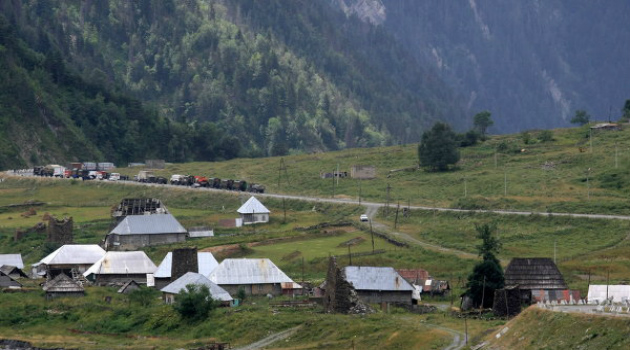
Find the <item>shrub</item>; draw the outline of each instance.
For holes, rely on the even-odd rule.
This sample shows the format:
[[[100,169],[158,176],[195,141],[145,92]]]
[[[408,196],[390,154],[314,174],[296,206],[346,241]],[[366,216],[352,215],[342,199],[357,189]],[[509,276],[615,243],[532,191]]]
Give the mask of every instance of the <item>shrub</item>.
[[[185,290],[183,290],[179,293],[173,306],[175,310],[179,313],[182,318],[191,321],[200,321],[206,319],[211,310],[213,310],[216,306],[216,302],[211,297],[210,292],[207,286],[203,285],[199,286],[190,284],[192,285],[187,285]]]

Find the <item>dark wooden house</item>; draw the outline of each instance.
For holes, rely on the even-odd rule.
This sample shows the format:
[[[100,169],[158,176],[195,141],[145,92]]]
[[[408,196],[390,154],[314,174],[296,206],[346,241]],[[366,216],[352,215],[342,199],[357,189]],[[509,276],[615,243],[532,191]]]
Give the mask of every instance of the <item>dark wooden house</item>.
[[[570,295],[566,284],[561,273],[551,258],[513,258],[505,270],[505,288],[511,288],[518,287],[521,299],[523,303],[532,303],[538,301],[563,300]]]

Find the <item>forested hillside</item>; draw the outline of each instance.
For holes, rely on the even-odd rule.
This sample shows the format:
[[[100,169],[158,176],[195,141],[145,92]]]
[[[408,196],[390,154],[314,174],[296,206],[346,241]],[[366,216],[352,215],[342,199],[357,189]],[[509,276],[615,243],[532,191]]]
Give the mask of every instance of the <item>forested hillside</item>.
[[[330,0],[340,8],[363,19],[367,23],[376,23],[389,32],[421,62],[436,69],[445,81],[466,99],[467,114],[471,115],[481,110],[491,110],[495,124],[490,132],[513,133],[535,128],[567,127],[576,110],[585,110],[598,120],[617,119],[620,115],[624,102],[630,95],[630,64],[630,26],[624,24],[630,9],[630,2],[623,0],[611,0],[604,3],[588,0],[524,1],[520,0],[492,1],[468,0],[440,1],[401,0]]]
[[[0,9],[8,30],[19,44],[14,46],[3,43],[3,49],[19,59],[6,63],[0,75],[20,71],[30,95],[47,95],[48,114],[64,121],[64,129],[72,130],[81,147],[69,138],[57,138],[59,150],[55,151],[42,141],[45,149],[26,151],[28,142],[12,141],[20,151],[4,164],[20,164],[90,157],[120,162],[138,160],[153,156],[173,161],[226,159],[238,156],[263,156],[411,142],[418,141],[423,129],[437,120],[459,121],[464,117],[460,102],[431,70],[425,70],[383,30],[346,16],[328,2],[302,0],[290,1],[152,0],[55,1],[1,1]],[[41,112],[17,108],[7,96],[2,117],[8,121],[35,121],[42,116]],[[42,126],[38,129],[27,128],[36,138],[52,132],[54,128]],[[36,58],[30,63],[15,49],[18,45]]]

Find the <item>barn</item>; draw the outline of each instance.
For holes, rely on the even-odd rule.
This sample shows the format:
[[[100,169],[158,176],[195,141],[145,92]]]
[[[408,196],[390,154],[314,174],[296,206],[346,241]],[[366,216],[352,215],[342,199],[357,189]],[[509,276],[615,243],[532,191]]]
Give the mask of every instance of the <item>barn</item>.
[[[173,215],[166,213],[164,214],[138,215],[129,215],[124,217],[118,224],[108,235],[106,241],[106,247],[116,250],[132,250],[148,246],[181,242],[185,241],[187,236],[187,230],[177,221]]]
[[[539,301],[557,301],[562,300],[569,301],[573,296],[568,289],[563,277],[553,260],[549,258],[513,258],[505,270],[504,275],[506,288],[513,288],[518,287],[522,302],[527,304]]]
[[[241,289],[248,295],[265,295],[270,294],[276,296],[283,294],[283,284],[295,289],[295,283],[269,259],[224,259],[208,276],[210,280],[223,288],[231,294],[236,294]]]
[[[71,276],[83,273],[91,266],[105,255],[105,251],[98,245],[64,245],[32,266],[36,273],[41,276],[46,275],[50,280],[61,273]]]
[[[120,252],[114,251],[109,251],[102,258],[91,266],[83,275],[89,280],[93,282],[97,285],[122,285],[132,280],[139,284],[147,284],[147,274],[153,274],[157,268],[154,264],[143,251]]]
[[[350,283],[354,288],[361,300],[366,303],[385,303],[412,304],[412,294],[414,290],[413,286],[406,280],[392,267],[375,267],[353,266],[346,266],[343,271],[346,281]]]
[[[237,210],[239,214],[243,224],[265,223],[269,222],[269,217],[270,211],[259,201],[253,196],[248,200]]]
[[[231,296],[227,291],[211,281],[205,276],[199,273],[192,272],[188,272],[162,289],[164,303],[170,304],[174,303],[177,295],[189,285],[202,286],[208,287],[212,299],[220,302],[224,306],[230,306],[233,300]]]

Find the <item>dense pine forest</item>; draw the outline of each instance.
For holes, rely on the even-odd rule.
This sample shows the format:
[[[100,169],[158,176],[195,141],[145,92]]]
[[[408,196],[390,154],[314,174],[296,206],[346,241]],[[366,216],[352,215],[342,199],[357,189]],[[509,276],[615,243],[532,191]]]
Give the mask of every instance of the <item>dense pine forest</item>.
[[[462,121],[462,107],[456,96],[429,70],[425,70],[381,28],[367,24],[345,14],[327,2],[273,0],[264,2],[207,0],[175,1],[47,1],[34,0],[1,2],[0,115],[4,143],[0,157],[0,167],[5,168],[41,163],[91,159],[123,163],[155,157],[175,162],[227,159],[242,156],[253,157],[416,142],[424,130],[437,120]]]

